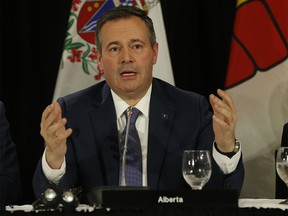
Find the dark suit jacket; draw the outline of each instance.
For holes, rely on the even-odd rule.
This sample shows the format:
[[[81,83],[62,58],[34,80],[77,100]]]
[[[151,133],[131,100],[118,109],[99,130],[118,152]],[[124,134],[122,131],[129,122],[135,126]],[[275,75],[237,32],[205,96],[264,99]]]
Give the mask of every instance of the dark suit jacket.
[[[147,166],[148,186],[157,189],[191,189],[182,176],[181,163],[182,165],[182,154],[184,149],[209,149],[212,153],[212,144],[214,140],[214,135],[212,127],[212,115],[209,111],[209,105],[206,98],[197,94],[179,89],[163,81],[154,78],[152,88],[152,92],[150,104]],[[67,169],[65,175],[59,184],[64,189],[73,188],[79,186],[83,187],[84,190],[88,190],[96,186],[111,185],[118,185],[119,179],[119,149],[115,109],[111,93],[109,88],[105,81],[57,100],[61,104],[63,116],[68,119],[67,126],[73,129],[73,133],[68,140],[68,148],[66,156]],[[213,158],[213,166],[211,178],[205,187],[218,189],[227,188],[241,190],[244,177],[244,171],[243,164],[241,159],[235,172],[224,176]],[[39,197],[41,193],[47,185],[48,181],[43,175],[40,161],[36,170],[33,181],[33,185],[36,197]]]
[[[14,142],[12,140],[10,132],[9,124],[6,118],[5,113],[5,109],[4,105],[0,100],[0,205],[2,209],[9,204],[20,204],[22,197],[22,191],[19,166],[16,149]]]

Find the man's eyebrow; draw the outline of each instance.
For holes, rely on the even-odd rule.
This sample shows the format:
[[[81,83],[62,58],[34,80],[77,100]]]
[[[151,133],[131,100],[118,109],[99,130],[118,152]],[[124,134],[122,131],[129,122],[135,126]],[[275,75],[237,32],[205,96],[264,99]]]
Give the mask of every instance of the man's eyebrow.
[[[113,41],[109,43],[108,43],[106,47],[108,47],[112,45],[117,45],[121,44],[117,41]]]
[[[131,39],[131,42],[136,42],[145,43],[145,42],[139,39]]]

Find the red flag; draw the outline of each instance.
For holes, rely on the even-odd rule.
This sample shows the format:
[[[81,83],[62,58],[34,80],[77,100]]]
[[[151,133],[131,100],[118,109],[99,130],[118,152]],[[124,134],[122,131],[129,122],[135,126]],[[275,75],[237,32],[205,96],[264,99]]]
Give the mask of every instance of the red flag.
[[[280,146],[282,129],[285,122],[288,122],[288,42],[288,0],[254,0],[248,1],[242,0],[238,0],[238,6],[236,12],[228,69],[225,85],[229,94],[233,97],[238,113],[238,122],[236,130],[237,136],[241,141],[242,145],[244,164],[246,172],[245,179],[241,195],[242,197],[265,198],[275,198],[275,169],[274,152],[276,148]]]

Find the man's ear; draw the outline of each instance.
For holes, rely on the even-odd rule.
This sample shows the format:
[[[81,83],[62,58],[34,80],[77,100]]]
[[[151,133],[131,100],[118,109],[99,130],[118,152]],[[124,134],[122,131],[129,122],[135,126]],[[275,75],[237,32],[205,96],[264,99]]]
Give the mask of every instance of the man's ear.
[[[100,74],[103,74],[104,68],[103,70],[102,63],[102,58],[100,53],[96,48],[96,58],[98,63],[97,67],[97,71],[98,70]]]

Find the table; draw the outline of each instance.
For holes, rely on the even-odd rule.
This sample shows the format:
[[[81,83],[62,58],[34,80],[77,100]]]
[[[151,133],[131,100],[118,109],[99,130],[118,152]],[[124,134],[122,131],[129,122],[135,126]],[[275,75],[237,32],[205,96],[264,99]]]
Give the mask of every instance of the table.
[[[245,198],[247,199],[239,199],[238,206],[239,204],[239,208],[237,211],[237,215],[242,216],[270,216],[287,216],[288,214],[288,205],[282,204],[278,204],[282,201],[284,201],[284,199],[251,199]]]
[[[278,203],[284,199],[238,199],[239,207],[234,209],[230,209],[200,208],[183,208],[175,207],[177,208],[169,207],[154,208],[134,209],[114,209],[110,210],[104,209],[94,209],[93,207],[86,205],[79,205],[76,209],[76,211],[50,211],[42,212],[44,211],[34,212],[32,206],[33,205],[26,205],[10,207],[8,206],[6,207],[7,211],[0,215],[7,216],[17,216],[21,215],[26,216],[45,216],[49,215],[54,216],[67,216],[65,215],[74,216],[131,216],[155,216],[163,215],[168,216],[185,216],[189,215],[198,216],[262,216],[288,216],[288,205],[280,204]]]

